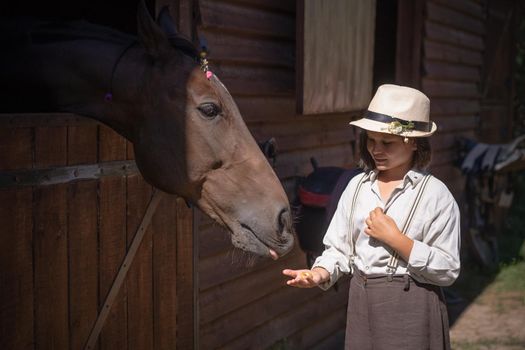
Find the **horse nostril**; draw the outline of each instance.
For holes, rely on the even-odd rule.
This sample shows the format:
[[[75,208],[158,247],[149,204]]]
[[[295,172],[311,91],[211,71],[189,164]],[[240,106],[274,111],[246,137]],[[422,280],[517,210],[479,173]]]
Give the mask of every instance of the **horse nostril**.
[[[221,160],[217,160],[212,166],[212,169],[215,170],[221,168],[223,164]]]
[[[291,220],[290,215],[288,208],[283,208],[280,212],[278,218],[278,230],[279,234],[283,234],[285,229],[289,226]]]

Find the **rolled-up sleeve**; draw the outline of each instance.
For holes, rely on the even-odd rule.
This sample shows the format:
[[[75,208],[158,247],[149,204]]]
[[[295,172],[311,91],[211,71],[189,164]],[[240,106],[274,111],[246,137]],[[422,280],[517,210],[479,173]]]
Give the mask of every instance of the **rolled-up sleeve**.
[[[422,282],[430,283],[442,286],[450,286],[457,278],[460,271],[460,214],[458,206],[454,199],[450,196],[445,202],[446,204],[442,209],[438,209],[434,218],[429,225],[427,233],[422,241],[414,240],[414,244],[409,258],[407,267],[413,277]]]
[[[336,210],[325,235],[323,241],[325,248],[321,256],[317,258],[312,267],[321,267],[328,271],[330,275],[330,280],[318,286],[324,290],[329,289],[339,278],[342,274],[351,272],[350,262],[351,256],[351,249],[349,237],[349,203],[348,205],[349,188],[347,187],[340,199]]]

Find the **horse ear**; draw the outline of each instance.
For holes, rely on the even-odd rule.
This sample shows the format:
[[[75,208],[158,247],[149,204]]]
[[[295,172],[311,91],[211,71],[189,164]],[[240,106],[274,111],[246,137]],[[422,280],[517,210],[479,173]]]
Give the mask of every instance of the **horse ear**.
[[[163,31],[172,46],[181,51],[185,53],[191,57],[198,58],[198,52],[192,42],[182,34],[178,32],[177,28],[171,17],[168,6],[164,6],[159,13],[157,19],[157,23]]]
[[[163,6],[159,13],[158,17],[157,18],[157,23],[166,35],[167,35],[168,39],[170,38],[177,37],[178,35],[178,31],[173,21],[169,11],[169,7],[167,6]]]
[[[163,31],[155,22],[151,16],[147,8],[144,0],[140,0],[138,4],[137,18],[138,26],[138,34],[140,42],[142,43],[148,53],[153,57],[158,58],[170,49],[170,45],[167,37]]]

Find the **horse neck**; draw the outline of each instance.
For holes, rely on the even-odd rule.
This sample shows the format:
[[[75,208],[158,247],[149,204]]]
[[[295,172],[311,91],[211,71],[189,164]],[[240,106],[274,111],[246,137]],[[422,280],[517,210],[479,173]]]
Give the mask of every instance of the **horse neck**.
[[[2,80],[10,84],[9,104],[19,104],[12,109],[19,111],[31,105],[29,112],[71,112],[95,119],[111,127],[130,140],[134,132],[136,120],[133,120],[128,108],[136,98],[138,77],[142,76],[140,60],[143,51],[138,44],[131,47],[134,39],[105,41],[100,39],[86,38],[87,39],[68,40],[35,44],[14,52],[12,59],[7,65],[9,73],[2,72]],[[113,94],[113,101],[107,101],[105,97],[108,92]]]

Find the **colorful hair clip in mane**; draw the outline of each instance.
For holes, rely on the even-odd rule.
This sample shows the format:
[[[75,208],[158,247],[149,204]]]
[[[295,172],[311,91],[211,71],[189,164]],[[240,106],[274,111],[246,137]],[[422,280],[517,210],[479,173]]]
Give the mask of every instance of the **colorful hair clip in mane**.
[[[210,80],[213,74],[209,68],[209,62],[207,58],[207,50],[205,46],[203,46],[202,49],[199,54],[200,58],[200,60],[201,70],[206,73],[205,74],[207,79]]]

